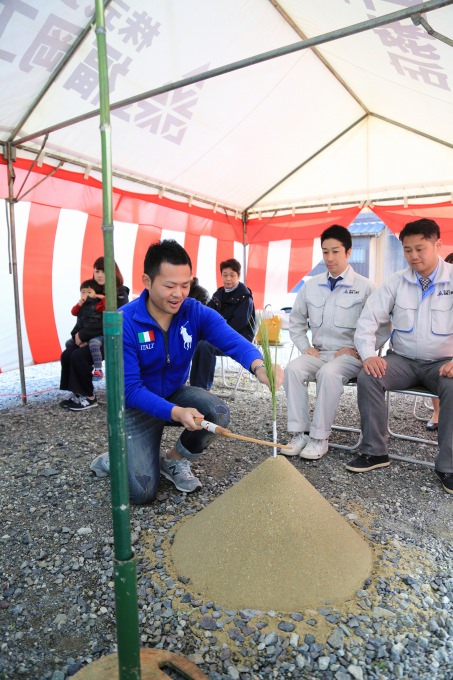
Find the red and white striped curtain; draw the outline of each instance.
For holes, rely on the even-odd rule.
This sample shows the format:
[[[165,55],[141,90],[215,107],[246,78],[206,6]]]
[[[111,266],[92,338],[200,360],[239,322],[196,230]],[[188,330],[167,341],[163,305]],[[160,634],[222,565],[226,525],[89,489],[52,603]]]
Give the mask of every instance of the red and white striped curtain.
[[[400,234],[406,223],[423,218],[433,219],[439,225],[441,236],[442,246],[440,250],[440,255],[444,258],[453,251],[453,201],[434,204],[417,204],[402,206],[377,206],[373,207],[373,211],[391,230],[396,235]]]
[[[149,245],[162,238],[174,238],[186,248],[192,260],[194,272],[211,294],[221,284],[219,265],[222,260],[233,257],[246,264],[246,284],[252,289],[256,308],[261,310],[268,303],[275,307],[313,267],[313,243],[325,228],[335,223],[348,226],[358,214],[359,207],[321,212],[251,219],[247,224],[245,240],[241,215],[228,214],[153,195],[144,195],[113,189],[115,258],[133,297],[141,293],[144,256]],[[91,277],[94,260],[103,254],[102,211],[102,188],[99,181],[60,169],[52,177],[47,177],[53,168],[37,167],[27,176],[31,161],[19,160],[15,165],[14,196],[24,197],[15,204],[19,301],[25,365],[57,360],[75,322],[69,311],[78,299],[80,282]],[[16,322],[10,254],[11,248],[5,201],[0,216],[0,284],[2,292],[0,335],[0,371],[18,367]],[[427,216],[439,221],[444,239],[444,256],[453,249],[453,207],[450,203],[424,206],[375,207],[374,212],[397,234],[409,220]],[[0,198],[8,198],[8,186],[6,166],[0,159]]]

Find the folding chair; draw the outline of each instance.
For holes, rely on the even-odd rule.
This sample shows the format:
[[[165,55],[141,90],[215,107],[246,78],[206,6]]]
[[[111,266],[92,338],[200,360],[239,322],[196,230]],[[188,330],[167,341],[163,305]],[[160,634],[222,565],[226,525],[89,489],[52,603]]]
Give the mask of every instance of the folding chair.
[[[362,440],[362,436],[361,429],[356,427],[348,426],[343,426],[332,424],[332,430],[346,432],[354,433],[358,435],[356,442],[352,444],[338,444],[329,440],[329,447],[339,449],[341,450],[354,451],[358,449],[360,445]],[[345,387],[357,387],[357,378],[353,378],[345,384]]]
[[[417,412],[417,408],[421,401],[423,406],[427,409],[433,410],[432,404],[430,398],[426,396],[426,397],[415,396],[413,402],[413,414],[414,418],[420,421],[428,422],[429,418],[426,418],[426,414],[420,414]]]
[[[231,360],[229,357],[221,357],[221,368],[222,382],[225,388],[232,389],[232,394],[231,399],[235,398],[237,391],[254,391],[258,389],[260,385],[259,381],[243,367],[239,366],[237,376],[233,386],[229,385],[226,379],[226,363]],[[282,336],[286,329],[282,329],[280,336],[280,341],[276,344],[270,342],[272,357],[274,357],[274,347],[277,351],[277,362],[284,366],[279,357],[286,358],[286,349],[291,348],[288,361],[290,360],[294,349],[294,344],[289,341],[284,340]],[[260,346],[258,340],[258,335],[260,320],[264,319],[264,311],[256,310],[256,318],[257,322],[254,335],[252,342],[259,350]],[[240,387],[241,380],[245,373],[252,383],[251,387]]]
[[[221,377],[223,386],[228,389],[232,389],[232,399],[234,399],[237,391],[239,390],[250,391],[258,389],[259,383],[253,375],[242,366],[229,357],[225,356],[220,356],[221,364]],[[237,367],[236,376],[233,383],[234,384],[228,383],[227,378],[228,362],[233,360]],[[240,382],[244,375],[252,382],[252,387],[242,388],[240,386]]]
[[[243,367],[238,364],[239,368],[236,379],[233,385],[228,384],[226,377],[225,366],[227,361],[231,361],[231,358],[227,357],[221,357],[222,363],[221,368],[222,382],[225,387],[232,390],[231,400],[235,398],[237,391],[256,391],[259,387],[261,383]],[[294,345],[288,342],[283,341],[275,345],[271,345],[272,358],[275,346],[277,350],[277,362],[284,367],[285,363],[288,363],[293,353]],[[244,372],[251,384],[250,387],[240,387]],[[282,361],[281,357],[286,358],[286,350],[291,348],[288,361]],[[258,348],[260,348],[255,335],[253,342]]]
[[[389,435],[398,439],[434,446],[438,446],[438,441],[421,437],[399,433],[392,430],[390,425],[391,409],[391,394],[401,394],[414,397],[414,414],[415,416],[416,398],[429,398],[438,397],[438,395],[432,393],[422,386],[414,386],[414,387],[402,390],[390,390],[386,392],[387,420],[387,428]],[[388,457],[405,462],[410,462],[420,464],[434,469],[434,463],[426,461],[422,461],[409,457],[392,454]],[[420,421],[422,418],[416,416]]]
[[[386,392],[387,424],[387,428],[389,435],[395,438],[435,446],[438,444],[437,440],[428,439],[420,437],[398,433],[391,429],[390,422],[391,394],[401,394],[411,396],[415,399],[420,398],[432,398],[438,396],[430,392],[422,386],[417,386],[403,390],[390,390]],[[358,436],[356,443],[349,445],[339,444],[329,441],[329,447],[344,450],[353,451],[359,448],[362,440],[362,434],[360,428],[345,426],[332,425],[332,430],[356,433]],[[435,467],[433,462],[420,460],[409,456],[402,456],[395,454],[389,454],[389,458],[400,461],[414,463],[432,468]],[[356,386],[358,380],[354,379],[345,385],[351,387]],[[424,419],[419,416],[415,416],[420,420]],[[416,406],[414,402],[414,413]]]
[[[259,388],[260,383],[252,374],[230,357],[226,356],[220,356],[221,364],[221,377],[223,386],[228,389],[232,390],[231,400],[234,400],[238,390],[250,391],[254,391]],[[233,361],[238,368],[235,379],[232,385],[227,382],[226,376],[227,366],[229,361]],[[253,386],[241,388],[240,386],[241,380],[244,375],[244,373],[251,382]],[[255,331],[252,343],[257,346],[257,328]]]

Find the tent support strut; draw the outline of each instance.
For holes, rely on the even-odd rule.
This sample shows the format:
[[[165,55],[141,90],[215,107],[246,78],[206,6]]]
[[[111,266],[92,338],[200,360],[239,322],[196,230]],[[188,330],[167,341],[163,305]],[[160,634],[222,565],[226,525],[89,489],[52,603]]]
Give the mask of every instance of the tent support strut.
[[[18,280],[17,261],[16,233],[15,224],[15,209],[14,188],[15,174],[13,164],[15,157],[15,150],[9,142],[4,148],[6,152],[8,175],[8,220],[10,239],[10,269],[12,270],[14,298],[18,357],[21,387],[21,396],[22,404],[26,405],[27,401],[23,349],[23,342],[21,325],[20,301]]]

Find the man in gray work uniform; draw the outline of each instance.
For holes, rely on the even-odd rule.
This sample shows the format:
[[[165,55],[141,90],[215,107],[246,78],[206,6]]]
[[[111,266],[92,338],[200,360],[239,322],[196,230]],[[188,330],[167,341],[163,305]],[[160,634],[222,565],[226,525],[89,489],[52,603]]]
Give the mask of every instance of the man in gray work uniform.
[[[350,379],[357,376],[363,366],[354,344],[354,333],[358,320],[366,301],[375,288],[374,284],[354,271],[349,262],[352,249],[352,239],[349,230],[339,225],[333,225],[321,233],[321,246],[327,272],[310,279],[300,290],[291,313],[289,323],[290,336],[301,355],[289,363],[285,370],[284,386],[287,398],[288,424],[287,429],[293,436],[290,443],[291,449],[280,451],[285,455],[297,455],[306,459],[319,459],[328,452],[328,439],[344,386]],[[308,381],[316,380],[317,397],[311,424],[309,410]],[[310,327],[312,338],[312,345],[307,334]]]
[[[435,470],[446,493],[453,494],[453,269],[453,265],[443,261],[438,253],[441,245],[439,227],[434,220],[420,219],[406,224],[399,236],[409,267],[391,276],[369,299],[359,320],[355,336],[355,344],[363,361],[363,368],[358,378],[358,399],[363,437],[360,455],[346,465],[347,470],[358,473],[386,467],[390,464],[387,450],[387,418],[385,400],[385,390],[406,389],[420,384],[440,397],[440,411],[438,429],[439,452],[435,460]],[[392,325],[391,348],[385,357],[374,356],[376,330],[389,320]]]

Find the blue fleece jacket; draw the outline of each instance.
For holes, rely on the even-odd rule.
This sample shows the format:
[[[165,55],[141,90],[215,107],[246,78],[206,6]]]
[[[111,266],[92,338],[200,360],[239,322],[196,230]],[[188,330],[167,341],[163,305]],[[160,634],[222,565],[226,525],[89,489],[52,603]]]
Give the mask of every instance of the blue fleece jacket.
[[[191,298],[186,298],[177,314],[173,317],[168,331],[164,332],[148,312],[147,307],[148,290],[144,290],[140,297],[121,308],[123,315],[123,340],[125,395],[126,407],[139,409],[153,416],[171,421],[171,410],[176,405],[166,399],[187,382],[191,360],[197,344],[202,339],[206,340],[249,370],[252,362],[261,358],[261,354],[253,344],[246,340],[229,326],[220,314]]]

